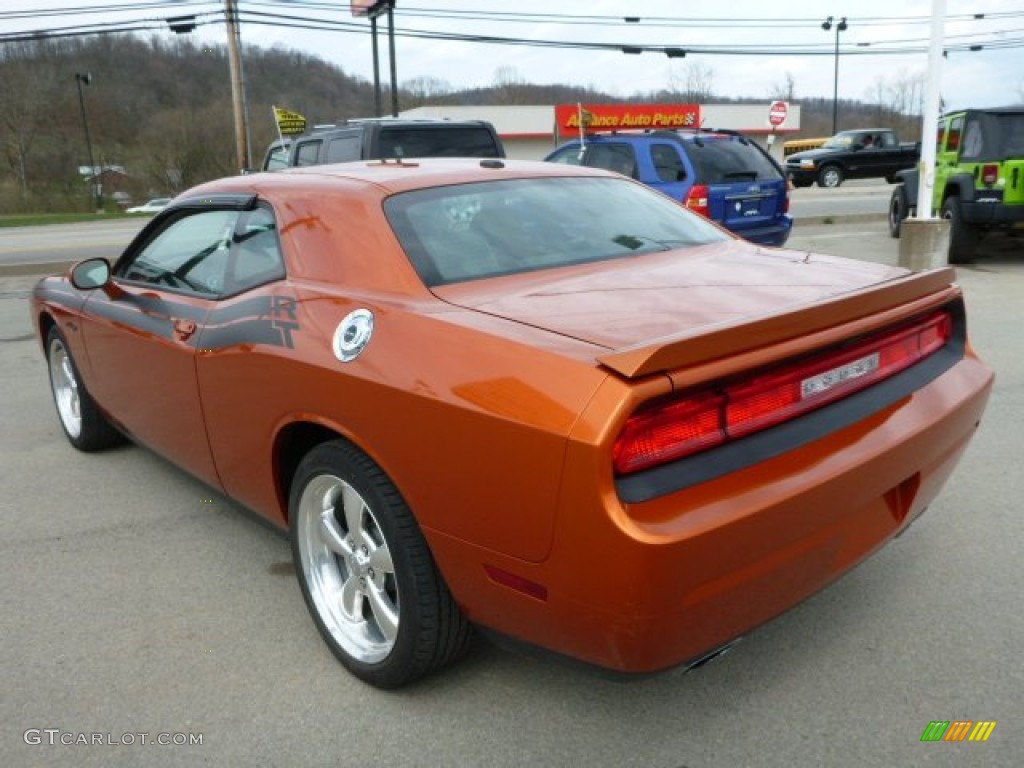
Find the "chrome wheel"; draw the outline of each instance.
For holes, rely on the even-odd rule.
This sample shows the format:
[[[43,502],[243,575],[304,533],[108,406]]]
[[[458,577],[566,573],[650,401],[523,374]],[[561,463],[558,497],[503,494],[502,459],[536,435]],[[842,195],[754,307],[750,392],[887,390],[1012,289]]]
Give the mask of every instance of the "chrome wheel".
[[[374,512],[355,488],[335,475],[321,474],[312,478],[303,489],[297,508],[296,529],[301,571],[311,600],[325,630],[347,655],[364,664],[376,664],[388,657],[394,647],[399,630],[400,606],[395,570],[390,550]]]
[[[51,385],[59,417],[65,430],[72,439],[80,438],[82,430],[81,402],[78,381],[68,352],[60,336],[54,336],[50,341],[48,359]]]

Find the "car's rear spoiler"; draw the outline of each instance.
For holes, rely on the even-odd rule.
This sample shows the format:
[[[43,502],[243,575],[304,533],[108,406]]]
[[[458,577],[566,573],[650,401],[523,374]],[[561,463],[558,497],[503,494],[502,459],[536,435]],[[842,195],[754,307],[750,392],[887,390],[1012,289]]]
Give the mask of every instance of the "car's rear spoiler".
[[[779,314],[750,317],[699,331],[664,337],[622,349],[597,357],[601,364],[628,378],[633,378],[695,364],[745,352],[879,313],[943,291],[952,292],[956,273],[952,268],[946,267],[912,274]]]

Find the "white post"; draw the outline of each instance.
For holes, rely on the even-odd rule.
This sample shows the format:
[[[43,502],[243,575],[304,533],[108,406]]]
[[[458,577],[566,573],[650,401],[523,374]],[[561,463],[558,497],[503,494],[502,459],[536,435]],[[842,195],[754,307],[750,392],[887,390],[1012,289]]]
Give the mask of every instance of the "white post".
[[[939,116],[941,92],[941,71],[943,60],[943,42],[946,0],[932,0],[932,20],[926,88],[922,127],[921,155],[919,163],[919,179],[916,217],[920,219],[933,219],[932,205],[935,176],[936,150],[936,128]]]

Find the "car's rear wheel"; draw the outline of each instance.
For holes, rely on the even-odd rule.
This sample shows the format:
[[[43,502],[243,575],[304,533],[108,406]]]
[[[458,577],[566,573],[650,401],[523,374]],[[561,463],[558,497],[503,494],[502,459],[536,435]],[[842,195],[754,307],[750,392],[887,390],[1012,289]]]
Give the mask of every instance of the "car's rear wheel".
[[[967,263],[972,260],[977,245],[978,235],[971,225],[964,221],[960,198],[954,195],[949,197],[944,201],[942,209],[942,217],[950,221],[950,235],[949,262],[954,264]]]
[[[890,202],[888,219],[889,231],[891,237],[896,238],[900,237],[902,223],[909,215],[909,206],[905,188],[902,185],[893,191]]]
[[[830,164],[825,166],[819,171],[818,178],[818,183],[820,187],[829,188],[835,188],[841,186],[843,179],[843,174],[842,170],[839,166]]]
[[[87,452],[101,450],[123,441],[123,436],[111,425],[100,411],[86,389],[64,338],[54,325],[47,334],[46,353],[51,389],[60,423],[69,441],[75,448]]]
[[[438,571],[424,537],[400,493],[380,467],[348,442],[339,440],[321,444],[309,452],[300,463],[293,481],[289,509],[293,556],[303,596],[319,630],[333,653],[357,677],[380,688],[397,688],[453,661],[468,648],[471,630]]]

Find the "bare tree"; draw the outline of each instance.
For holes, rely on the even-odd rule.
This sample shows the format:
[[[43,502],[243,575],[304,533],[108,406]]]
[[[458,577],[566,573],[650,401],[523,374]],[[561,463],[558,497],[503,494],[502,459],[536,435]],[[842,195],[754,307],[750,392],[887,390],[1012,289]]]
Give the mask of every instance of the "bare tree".
[[[673,68],[670,72],[669,79],[669,89],[673,97],[685,103],[701,103],[709,101],[713,97],[714,71],[710,66],[700,61],[691,61],[684,65],[681,73]]]
[[[430,76],[422,76],[404,81],[402,88],[405,92],[404,101],[411,106],[418,106],[446,99],[453,91],[453,87],[449,81]]]
[[[774,83],[770,92],[770,97],[774,100],[781,100],[789,102],[794,101],[796,97],[795,90],[795,80],[793,74],[788,71],[784,75],[784,81]]]
[[[22,196],[28,197],[30,184],[30,162],[34,146],[42,129],[51,124],[56,106],[65,102],[57,91],[56,70],[39,59],[53,53],[43,43],[9,43],[0,61],[0,104],[5,105],[0,112],[0,146]],[[66,86],[67,94],[73,91],[70,75]]]
[[[529,99],[527,84],[515,67],[508,65],[504,65],[497,68],[494,73],[494,83],[497,103],[510,105],[528,103]]]

